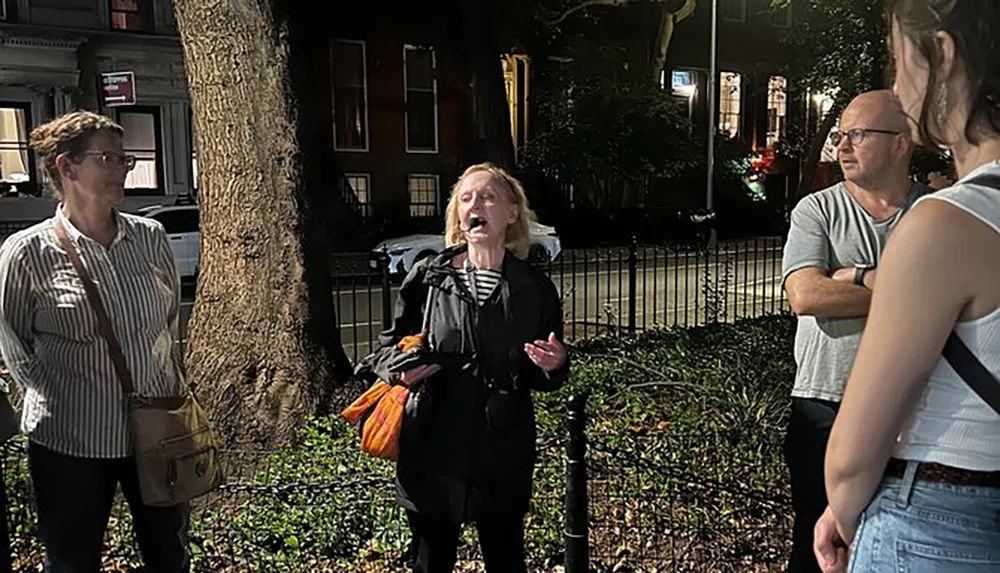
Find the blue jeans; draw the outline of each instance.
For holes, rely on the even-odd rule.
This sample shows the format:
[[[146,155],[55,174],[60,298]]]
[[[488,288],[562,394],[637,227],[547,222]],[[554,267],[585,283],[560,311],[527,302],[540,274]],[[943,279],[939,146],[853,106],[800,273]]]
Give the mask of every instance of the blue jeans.
[[[914,481],[917,463],[909,462],[903,478],[885,478],[862,516],[855,539],[849,569],[850,573],[925,573],[936,572],[959,573],[991,573],[1000,571],[1000,488],[954,485]]]
[[[153,507],[142,504],[134,458],[108,459],[75,458],[58,453],[29,441],[28,456],[29,469],[38,515],[39,536],[45,549],[45,569],[47,573],[96,573],[100,571],[101,552],[116,488],[119,483],[132,513],[135,532],[147,573],[186,573],[190,569],[187,545],[188,506]]]

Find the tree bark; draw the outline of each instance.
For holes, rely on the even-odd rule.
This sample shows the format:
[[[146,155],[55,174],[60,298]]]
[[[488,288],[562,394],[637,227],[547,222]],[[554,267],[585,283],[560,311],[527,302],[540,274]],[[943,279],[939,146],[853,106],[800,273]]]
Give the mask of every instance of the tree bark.
[[[661,20],[654,46],[654,51],[651,66],[652,81],[658,86],[666,64],[668,51],[677,22],[678,23],[693,14],[696,6],[695,0],[670,0],[663,3],[661,7]]]
[[[493,1],[463,0],[462,4],[464,29],[468,59],[469,74],[475,88],[475,116],[477,136],[481,142],[481,156],[475,161],[489,161],[508,170],[514,170],[515,158],[509,108],[503,74]]]
[[[843,106],[843,102],[838,100],[827,115],[823,119],[812,138],[809,149],[803,159],[801,174],[796,192],[795,201],[809,194],[812,190],[812,186],[818,165],[822,155],[822,151],[831,130],[837,121],[839,115],[839,111]]]
[[[661,7],[661,20],[654,46],[654,52],[651,67],[652,81],[658,85],[661,81],[662,74],[666,63],[669,45],[675,28],[674,15],[668,11],[666,7]]]
[[[311,181],[318,171],[306,165],[319,159],[306,148],[317,140],[309,132],[310,107],[296,105],[308,85],[303,82],[304,71],[293,69],[292,53],[299,30],[292,22],[286,0],[175,0],[174,5],[183,48],[199,153],[202,252],[197,301],[189,324],[188,375],[230,447],[277,447],[289,442],[307,415],[325,412],[330,406],[335,380],[350,366],[340,346],[333,310],[328,241],[325,226],[328,205]]]

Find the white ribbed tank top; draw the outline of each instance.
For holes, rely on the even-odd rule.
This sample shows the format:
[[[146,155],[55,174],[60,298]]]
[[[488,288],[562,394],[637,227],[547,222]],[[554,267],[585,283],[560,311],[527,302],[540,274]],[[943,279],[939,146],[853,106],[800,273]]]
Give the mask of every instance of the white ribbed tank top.
[[[895,458],[939,463],[954,467],[980,471],[1000,470],[1000,417],[960,378],[947,361],[942,358],[930,376],[929,382],[908,425],[900,437]],[[1000,233],[1000,189],[966,183],[981,174],[1000,174],[1000,161],[979,167],[953,186],[923,197],[916,201],[944,201],[972,215]],[[1000,379],[1000,309],[982,318],[958,323],[954,329],[964,342],[994,376]]]

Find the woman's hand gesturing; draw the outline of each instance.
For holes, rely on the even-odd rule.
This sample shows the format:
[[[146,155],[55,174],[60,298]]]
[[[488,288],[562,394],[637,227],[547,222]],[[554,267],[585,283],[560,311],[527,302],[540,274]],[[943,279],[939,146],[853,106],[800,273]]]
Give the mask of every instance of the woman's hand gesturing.
[[[564,346],[559,342],[554,333],[550,333],[548,340],[537,340],[533,343],[525,344],[525,351],[534,364],[546,372],[551,372],[558,369],[565,363],[567,354]]]

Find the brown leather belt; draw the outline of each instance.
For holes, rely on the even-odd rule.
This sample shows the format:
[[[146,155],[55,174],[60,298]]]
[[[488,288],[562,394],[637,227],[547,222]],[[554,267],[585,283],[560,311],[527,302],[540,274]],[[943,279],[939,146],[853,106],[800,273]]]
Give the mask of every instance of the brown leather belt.
[[[1000,487],[1000,471],[977,471],[961,469],[935,463],[919,462],[915,477],[915,481],[986,487]],[[893,458],[889,462],[885,474],[888,477],[903,478],[908,463],[904,460]]]

